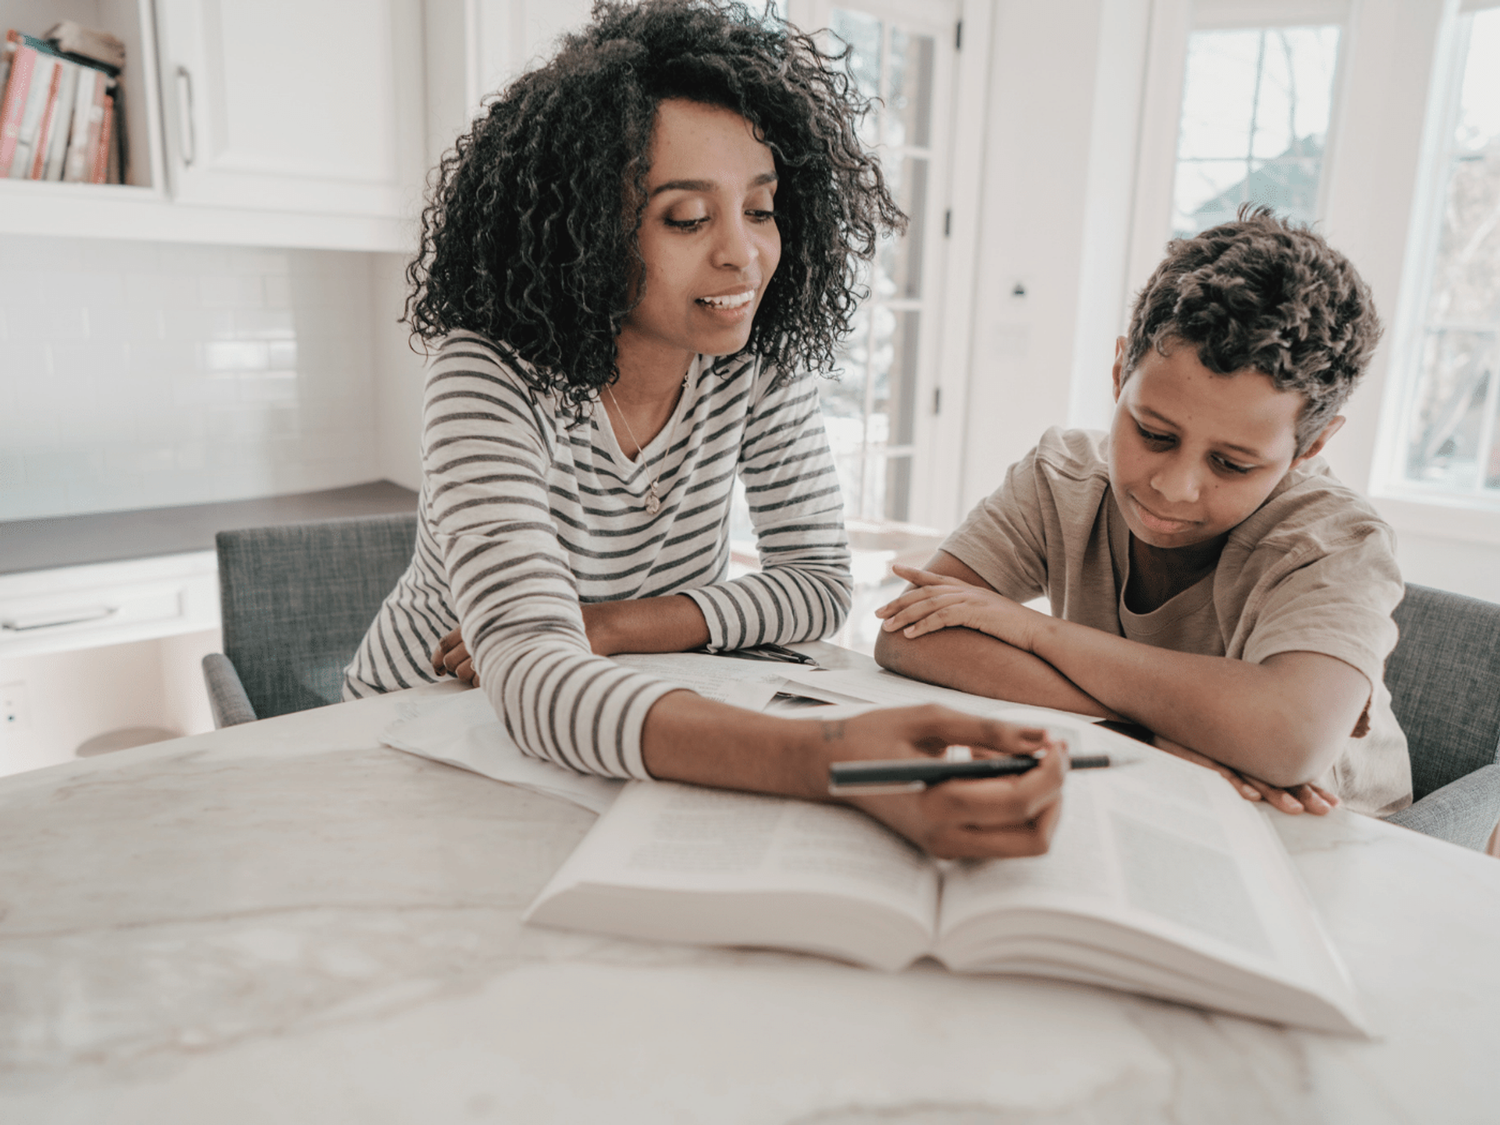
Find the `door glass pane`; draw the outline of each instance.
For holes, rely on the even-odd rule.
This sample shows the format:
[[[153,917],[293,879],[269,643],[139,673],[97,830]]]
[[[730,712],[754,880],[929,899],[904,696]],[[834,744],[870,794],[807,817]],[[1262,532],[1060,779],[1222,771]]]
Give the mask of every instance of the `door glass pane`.
[[[1309,223],[1316,219],[1319,181],[1331,110],[1340,36],[1338,26],[1200,31],[1189,39],[1177,160],[1172,223],[1174,237],[1186,237],[1233,217],[1244,202],[1271,205],[1281,215]]]
[[[889,187],[902,210],[914,219],[904,237],[887,240],[881,246],[877,254],[876,296],[883,298],[916,298],[921,296],[921,274],[923,253],[925,248],[924,225],[915,218],[924,214],[927,205],[928,159],[910,157],[903,160],[887,160]]]
[[[884,25],[879,19],[864,13],[835,9],[832,14],[831,29],[849,48],[848,67],[859,89],[868,97],[878,97],[881,87],[882,48],[884,43]],[[862,123],[861,136],[867,145],[875,145],[880,141],[881,108],[877,103]]]
[[[821,396],[850,517],[872,520],[909,520],[910,507],[911,447],[914,437],[919,343],[924,294],[922,270],[928,209],[935,39],[862,12],[834,8],[831,29],[851,47],[850,69],[862,93],[878,102],[865,124],[865,137],[879,151],[889,187],[910,222],[906,234],[879,247],[859,325],[840,356],[841,380],[825,383]]]
[[[891,31],[891,72],[886,111],[885,141],[891,145],[906,145],[925,148],[930,142],[932,75],[934,43],[930,36],[911,34],[898,27]]]

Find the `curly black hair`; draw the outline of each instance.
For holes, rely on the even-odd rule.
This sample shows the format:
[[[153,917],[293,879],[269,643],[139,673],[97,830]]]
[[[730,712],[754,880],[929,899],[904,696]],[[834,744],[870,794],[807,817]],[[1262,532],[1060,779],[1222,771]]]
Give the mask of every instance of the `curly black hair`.
[[[1278,389],[1300,392],[1306,399],[1296,427],[1297,454],[1305,453],[1346,400],[1366,368],[1382,332],[1371,291],[1350,262],[1313,230],[1276,216],[1270,208],[1242,205],[1236,220],[1169,243],[1167,255],[1135,299],[1122,369],[1128,378],[1150,347],[1164,355],[1176,341],[1196,347],[1200,363],[1215,373],[1226,375],[1250,368],[1267,374]]]
[[[632,306],[630,277],[645,277],[639,241],[656,108],[663,99],[682,98],[732,110],[745,118],[772,151],[779,179],[776,206],[783,253],[755,318],[746,349],[787,373],[829,369],[861,298],[856,261],[871,259],[882,231],[904,229],[905,218],[891,197],[876,158],[864,149],[854,130],[869,105],[835,55],[768,13],[758,18],[742,4],[708,0],[596,0],[588,27],[566,36],[552,60],[512,82],[442,159],[425,209],[419,253],[406,270],[411,289],[403,319],[426,341],[462,328],[480,333],[526,362],[521,373],[541,391],[556,391],[575,412],[618,376],[616,338]]]

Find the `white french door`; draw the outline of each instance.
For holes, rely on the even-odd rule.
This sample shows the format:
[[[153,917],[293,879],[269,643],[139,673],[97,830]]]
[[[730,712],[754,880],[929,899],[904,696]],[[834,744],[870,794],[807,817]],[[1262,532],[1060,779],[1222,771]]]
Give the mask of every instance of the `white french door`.
[[[962,4],[957,0],[787,0],[786,15],[798,27],[824,29],[850,47],[849,67],[862,92],[875,102],[862,130],[865,139],[878,153],[891,191],[910,221],[905,234],[882,244],[865,280],[870,295],[863,303],[841,359],[842,377],[822,384],[822,404],[850,519],[945,524],[952,518],[944,494],[952,489],[953,471],[945,454],[961,441],[962,426],[944,427],[944,418],[961,419],[965,362],[942,379],[954,138],[954,106]]]

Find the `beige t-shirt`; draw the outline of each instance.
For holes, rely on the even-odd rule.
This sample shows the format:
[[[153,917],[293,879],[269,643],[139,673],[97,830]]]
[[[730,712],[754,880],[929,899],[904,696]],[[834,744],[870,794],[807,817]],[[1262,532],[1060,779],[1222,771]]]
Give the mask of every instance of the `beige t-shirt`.
[[[1405,592],[1395,560],[1393,532],[1362,497],[1336,480],[1320,458],[1289,472],[1259,509],[1231,531],[1214,572],[1150,613],[1134,614],[1123,605],[1129,570],[1129,531],[1108,484],[1107,434],[1052,429],[1045,434],[1036,449],[1010,468],[1002,486],[980,503],[942,546],[1003,594],[1022,602],[1046,594],[1057,616],[1160,648],[1260,662],[1279,652],[1310,651],[1338,658],[1362,672],[1372,685],[1367,733],[1350,739],[1322,782],[1355,811],[1382,815],[1410,803],[1412,785],[1405,737],[1392,713],[1382,668],[1398,637],[1391,613]]]

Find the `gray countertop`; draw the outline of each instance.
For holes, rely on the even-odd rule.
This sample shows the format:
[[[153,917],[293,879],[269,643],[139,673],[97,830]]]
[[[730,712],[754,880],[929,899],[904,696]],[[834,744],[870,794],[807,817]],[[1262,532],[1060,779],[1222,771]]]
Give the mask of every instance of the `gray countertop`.
[[[263,498],[194,505],[0,522],[0,574],[214,549],[214,534],[222,530],[348,517],[416,511],[418,493],[392,482],[383,480],[341,488]]]

